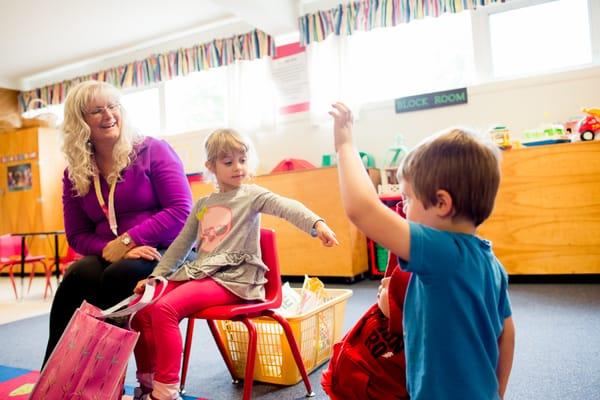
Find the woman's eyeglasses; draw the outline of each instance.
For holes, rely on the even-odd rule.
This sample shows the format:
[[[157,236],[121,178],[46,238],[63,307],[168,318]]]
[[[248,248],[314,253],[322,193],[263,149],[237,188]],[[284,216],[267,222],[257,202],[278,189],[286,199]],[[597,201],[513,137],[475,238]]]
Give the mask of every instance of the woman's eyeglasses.
[[[85,113],[89,115],[94,117],[102,115],[105,111],[109,111],[111,114],[116,112],[120,110],[120,103],[111,103],[106,106],[102,107],[97,107],[91,110],[86,110]]]

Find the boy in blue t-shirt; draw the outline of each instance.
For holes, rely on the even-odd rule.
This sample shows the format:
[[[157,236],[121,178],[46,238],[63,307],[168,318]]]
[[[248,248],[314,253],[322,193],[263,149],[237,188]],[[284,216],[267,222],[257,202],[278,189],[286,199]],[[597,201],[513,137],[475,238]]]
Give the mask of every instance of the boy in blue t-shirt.
[[[401,268],[412,273],[406,295],[404,310],[405,347],[407,367],[407,386],[411,399],[503,399],[512,365],[515,330],[511,315],[507,274],[492,251],[490,243],[476,236],[476,228],[491,214],[500,179],[498,151],[491,143],[487,145],[473,134],[460,129],[452,129],[426,139],[408,154],[397,173],[402,189],[406,220],[392,211],[380,201],[352,142],[352,114],[344,104],[336,103],[330,113],[334,119],[334,132],[343,205],[351,221],[368,236],[398,256]],[[395,289],[384,280],[379,290],[379,303],[382,311],[389,314],[388,293]]]

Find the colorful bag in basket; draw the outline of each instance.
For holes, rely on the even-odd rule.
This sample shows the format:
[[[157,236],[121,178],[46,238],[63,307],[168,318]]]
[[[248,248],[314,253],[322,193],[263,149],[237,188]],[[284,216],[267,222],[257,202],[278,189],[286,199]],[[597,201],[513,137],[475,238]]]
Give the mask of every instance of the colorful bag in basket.
[[[103,320],[132,316],[141,309],[154,301],[154,283],[146,285],[143,296],[134,295],[107,310],[103,311],[85,302],[77,309],[42,371],[40,377],[31,394],[30,400],[54,399],[115,400],[121,399],[123,391],[123,384],[128,360],[138,339],[139,333],[110,324]],[[135,305],[127,306],[134,300],[140,298]],[[119,311],[115,311],[125,306],[129,307]],[[163,281],[162,290],[166,286]]]
[[[392,331],[390,321],[381,311],[377,304],[373,304],[341,341],[333,345],[333,353],[327,370],[323,372],[321,383],[324,390],[332,400],[363,400],[367,399],[388,400],[408,399],[405,378],[405,360],[403,334],[401,326]],[[395,318],[401,320],[401,313],[403,301],[410,274],[402,271],[397,265],[395,256],[391,253],[386,275],[391,277],[390,289],[394,287],[393,299],[390,299],[390,311],[396,313]]]

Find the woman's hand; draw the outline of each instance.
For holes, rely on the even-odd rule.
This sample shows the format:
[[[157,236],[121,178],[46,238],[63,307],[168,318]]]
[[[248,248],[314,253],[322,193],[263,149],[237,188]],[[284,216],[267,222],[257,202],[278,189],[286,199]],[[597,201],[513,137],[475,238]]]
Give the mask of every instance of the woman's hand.
[[[352,144],[352,134],[353,118],[352,113],[348,107],[342,103],[338,102],[331,106],[335,109],[328,113],[334,118],[334,140],[336,153],[343,144]]]
[[[113,263],[122,259],[130,248],[130,246],[127,246],[121,242],[121,237],[118,237],[107,243],[102,252],[102,256],[107,262]]]
[[[149,246],[144,245],[142,246],[135,247],[127,252],[124,256],[125,259],[140,259],[140,258],[148,260],[157,260],[157,261],[161,259],[161,255],[156,248]]]
[[[316,230],[317,236],[322,242],[325,247],[331,247],[339,244],[336,238],[335,234],[324,221],[320,220],[315,223],[314,229]]]
[[[380,285],[378,289],[377,301],[380,309],[385,316],[389,318],[390,311],[389,310],[389,304],[388,291],[389,283],[391,278],[387,277],[382,279]]]
[[[145,286],[148,281],[148,278],[142,280],[139,280],[134,289],[134,293],[139,295],[143,294],[145,290]]]

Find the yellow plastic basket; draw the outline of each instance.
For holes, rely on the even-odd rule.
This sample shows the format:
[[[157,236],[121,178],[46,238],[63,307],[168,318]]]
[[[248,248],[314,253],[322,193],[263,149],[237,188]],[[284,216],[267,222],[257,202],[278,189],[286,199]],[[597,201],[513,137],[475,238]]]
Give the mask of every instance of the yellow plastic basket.
[[[325,289],[329,300],[317,308],[307,313],[287,318],[299,348],[307,373],[311,372],[329,359],[331,355],[333,344],[341,339],[342,334],[346,303],[348,298],[352,295],[352,291],[347,289]],[[293,358],[290,348],[282,328],[277,322],[269,318],[260,317],[253,319],[258,335],[254,379],[262,382],[285,385],[292,385],[298,383],[302,378]],[[248,341],[248,335],[246,327],[241,322],[231,321],[218,321],[217,326],[233,364],[235,372],[235,378],[244,379]]]

